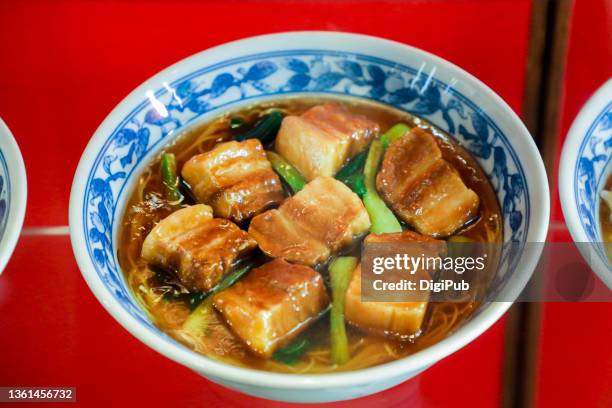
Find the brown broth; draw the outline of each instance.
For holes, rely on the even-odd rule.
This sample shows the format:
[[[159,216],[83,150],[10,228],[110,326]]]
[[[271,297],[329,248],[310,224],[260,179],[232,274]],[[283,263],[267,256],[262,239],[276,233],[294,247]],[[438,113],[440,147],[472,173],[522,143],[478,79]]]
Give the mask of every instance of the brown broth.
[[[366,333],[347,325],[347,329],[352,359],[341,367],[331,364],[329,358],[329,321],[325,316],[305,331],[314,345],[300,362],[291,366],[271,360],[262,359],[250,354],[234,336],[215,311],[211,309],[207,331],[197,338],[185,335],[180,328],[191,311],[185,302],[166,299],[170,286],[176,292],[176,282],[169,283],[159,279],[160,273],[148,267],[140,255],[143,240],[156,223],[171,212],[171,207],[162,199],[163,185],[159,176],[161,152],[140,177],[131,195],[123,216],[118,258],[132,291],[158,327],[189,347],[207,356],[237,365],[282,372],[324,372],[359,369],[383,363],[409,355],[441,340],[458,327],[478,306],[475,302],[453,303],[430,303],[427,317],[421,334],[410,341],[400,341]],[[477,220],[456,234],[481,242],[500,242],[502,238],[502,220],[500,208],[494,190],[477,162],[449,136],[420,119],[385,105],[354,99],[341,99],[354,112],[362,114],[377,122],[383,132],[398,122],[430,129],[437,137],[444,156],[459,172],[466,185],[477,193],[481,200],[480,215]],[[216,143],[231,139],[244,130],[229,130],[230,117],[239,116],[250,126],[271,109],[280,109],[286,114],[300,114],[309,108],[328,99],[338,100],[338,98],[297,98],[293,97],[258,104],[221,115],[212,121],[197,126],[187,131],[166,147],[165,152],[172,152],[176,155],[178,169],[193,155],[210,150]]]

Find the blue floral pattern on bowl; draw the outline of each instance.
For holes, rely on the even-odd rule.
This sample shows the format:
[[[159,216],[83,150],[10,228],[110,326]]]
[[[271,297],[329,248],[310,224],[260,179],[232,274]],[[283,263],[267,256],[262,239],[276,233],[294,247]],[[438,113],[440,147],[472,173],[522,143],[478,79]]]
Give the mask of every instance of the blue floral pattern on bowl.
[[[600,193],[605,185],[607,176],[611,174],[612,158],[612,100],[597,116],[590,126],[579,148],[578,157],[578,163],[574,172],[575,200],[582,226],[590,242],[602,242],[598,217],[599,210],[598,206]],[[603,246],[600,243],[597,247],[597,252],[606,265],[608,262]]]
[[[474,155],[490,178],[500,201],[504,217],[504,241],[520,252],[526,240],[530,206],[525,175],[518,158],[507,137],[490,117],[471,100],[424,70],[369,56],[353,53],[317,50],[292,50],[246,56],[199,69],[153,92],[125,117],[109,137],[97,156],[86,183],[83,217],[87,249],[99,276],[126,310],[153,330],[157,330],[131,298],[116,259],[116,245],[113,241],[114,220],[121,216],[118,204],[137,165],[144,159],[160,149],[171,136],[186,126],[199,120],[203,115],[240,102],[286,95],[315,93],[360,97],[388,104],[422,117],[451,134]],[[512,257],[513,251],[505,251],[499,271],[492,284],[493,292],[502,288],[519,257]]]
[[[8,220],[10,199],[10,180],[9,176],[8,167],[4,156],[2,151],[0,151],[0,241],[1,241],[5,231]]]

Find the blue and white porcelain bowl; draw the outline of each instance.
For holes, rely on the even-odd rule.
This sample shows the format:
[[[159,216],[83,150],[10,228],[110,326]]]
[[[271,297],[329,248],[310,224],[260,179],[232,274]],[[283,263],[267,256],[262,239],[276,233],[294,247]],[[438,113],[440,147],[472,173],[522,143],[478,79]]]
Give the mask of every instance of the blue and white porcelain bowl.
[[[592,244],[579,246],[585,258],[595,273],[612,289],[612,265],[608,260],[603,246],[599,210],[600,198],[607,179],[612,173],[612,79],[609,79],[587,102],[573,122],[564,145],[560,162],[559,179],[559,191],[562,208],[566,223],[575,242],[587,242]]]
[[[25,167],[19,148],[11,132],[4,121],[0,118],[0,272],[1,274],[12,254],[20,234],[25,214],[27,190]]]
[[[546,173],[536,146],[521,121],[502,99],[477,79],[450,63],[418,49],[383,39],[355,34],[324,32],[293,32],[256,37],[230,43],[199,53],[172,66],[145,82],[120,103],[101,124],[84,152],[74,179],[70,203],[70,228],[74,252],[84,277],[97,298],[126,329],[158,352],[194,370],[213,381],[246,393],[270,399],[307,402],[350,399],[383,390],[410,378],[467,344],[491,326],[510,306],[512,302],[488,302],[452,335],[436,344],[409,357],[386,364],[352,372],[317,375],[287,375],[231,366],[195,353],[157,329],[131,295],[116,260],[119,223],[131,186],[152,157],[186,127],[205,121],[228,109],[266,99],[298,94],[329,94],[364,98],[385,103],[423,117],[455,136],[477,158],[492,181],[503,209],[505,242],[514,242],[519,250],[512,256],[506,255],[491,288],[502,299],[513,299],[523,289],[541,254],[526,242],[544,242],[549,221],[549,194]]]

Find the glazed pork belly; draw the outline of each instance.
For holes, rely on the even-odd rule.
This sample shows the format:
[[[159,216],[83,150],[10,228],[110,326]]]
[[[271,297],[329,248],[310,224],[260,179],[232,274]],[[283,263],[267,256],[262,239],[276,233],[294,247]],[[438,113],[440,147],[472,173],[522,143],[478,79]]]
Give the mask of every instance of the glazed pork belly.
[[[427,308],[427,301],[407,302],[362,302],[361,297],[361,265],[359,265],[353,273],[352,279],[346,294],[345,313],[345,317],[348,323],[364,331],[378,334],[387,335],[401,339],[405,339],[418,333],[421,327]]]
[[[425,316],[429,297],[429,291],[420,291],[413,296],[422,300],[406,302],[387,302],[383,301],[369,302],[362,301],[362,283],[361,264],[354,271],[346,294],[345,309],[345,317],[350,324],[364,331],[391,336],[400,339],[406,339],[413,335],[418,334]],[[393,233],[376,235],[372,234],[366,237],[365,243],[379,243],[414,244],[423,243],[423,251],[430,256],[443,256],[447,250],[445,242],[441,241],[409,231],[399,233]],[[411,276],[414,280],[430,278],[429,271],[421,270]],[[415,246],[410,249],[420,252],[419,247]]]
[[[380,172],[377,177],[377,188],[385,200],[399,217],[422,234],[438,237],[448,236],[477,216],[479,207],[479,196],[465,185],[456,169],[442,158],[442,153],[433,135],[420,128],[415,128],[405,136],[391,143],[384,156]]]
[[[250,139],[242,142],[232,141],[218,144],[210,151],[195,156],[186,162],[182,169],[182,176],[191,187],[197,200],[212,207],[216,216],[231,219],[236,222],[241,222],[267,209],[280,203],[284,197],[282,185],[277,175],[272,169],[260,141],[256,139]]]
[[[210,206],[199,204],[177,210],[162,220],[154,227],[143,242],[141,257],[150,264],[172,271],[176,272],[182,284],[191,291],[208,291],[215,287],[226,273],[230,272],[235,262],[255,248],[257,244],[249,235],[227,219],[213,218],[213,212]]]
[[[249,234],[256,240],[263,252],[272,257],[280,257],[289,261],[312,266],[325,261],[334,253],[351,243],[354,237],[365,233],[370,227],[370,220],[366,210],[358,196],[342,183],[330,177],[318,177],[309,183],[299,192],[282,203],[279,208],[270,210],[253,218],[249,228]]]
[[[307,180],[312,180],[318,176],[333,176],[352,156],[366,148],[370,142],[379,133],[379,125],[362,116],[350,113],[344,105],[336,103],[326,103],[311,108],[300,116],[288,116],[284,118],[275,143],[276,151],[298,169]]]
[[[269,358],[278,347],[288,342],[315,320],[329,303],[328,298],[322,277],[314,270],[306,266],[291,264],[278,258],[251,271],[245,278],[229,288],[215,295],[213,299],[213,304],[236,334],[253,353]]]
[[[258,243],[261,249],[269,256],[282,258],[293,262],[297,262],[306,265],[315,265],[327,259],[330,255],[330,250],[325,245],[314,238],[308,235],[296,224],[283,213],[279,210],[274,209],[268,211],[253,218],[249,228],[249,233]]]

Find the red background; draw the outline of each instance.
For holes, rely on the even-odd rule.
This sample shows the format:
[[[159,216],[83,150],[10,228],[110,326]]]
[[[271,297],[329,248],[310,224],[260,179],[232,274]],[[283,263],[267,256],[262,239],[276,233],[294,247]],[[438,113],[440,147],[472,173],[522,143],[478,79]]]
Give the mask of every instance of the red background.
[[[39,235],[31,228],[66,225],[69,190],[78,160],[95,128],[119,101],[146,78],[174,62],[200,50],[235,39],[270,32],[313,29],[351,31],[389,38],[425,49],[455,63],[482,79],[520,114],[524,87],[531,4],[531,0],[347,1],[239,1],[177,2],[159,0],[150,2],[36,1],[0,2],[0,113],[16,136],[27,165],[29,196],[24,233],[0,282],[0,386],[76,386],[78,403],[89,406],[106,406],[110,404],[240,406],[283,406],[229,391],[206,380],[149,349],[120,327],[99,305],[83,281],[74,260],[68,237]],[[539,406],[561,406],[565,402],[586,402],[580,406],[610,406],[612,333],[603,333],[601,323],[610,322],[610,305],[565,305],[545,306],[537,401]],[[355,401],[333,404],[339,406],[445,406],[499,406],[501,394],[504,324],[503,319],[475,341],[412,380],[390,390]],[[610,37],[602,7],[606,0],[578,1],[571,34],[570,53],[582,63],[570,62],[565,87],[564,130],[586,98],[610,73],[608,48],[596,53],[592,44],[596,25],[603,26],[595,35]],[[567,316],[573,321],[569,334]],[[566,358],[575,354],[570,364]]]
[[[536,405],[543,407],[612,407],[612,303],[545,303],[542,307],[542,323],[536,386]],[[551,215],[552,240],[572,241],[564,223],[556,183],[562,144],[573,120],[590,97],[612,74],[612,2],[604,0],[576,0],[570,24],[565,76],[562,89],[560,128],[551,186],[553,197]]]

